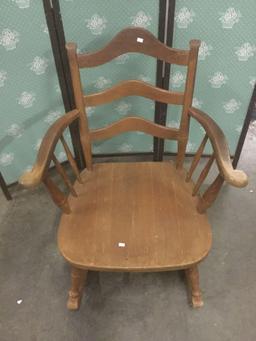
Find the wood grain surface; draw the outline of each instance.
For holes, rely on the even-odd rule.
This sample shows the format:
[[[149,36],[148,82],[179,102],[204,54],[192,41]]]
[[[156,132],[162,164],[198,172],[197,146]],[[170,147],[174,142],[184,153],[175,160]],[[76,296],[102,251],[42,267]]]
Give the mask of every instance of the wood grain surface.
[[[200,214],[196,212],[197,198],[191,196],[192,184],[184,181],[185,173],[177,172],[172,162],[143,162],[139,163],[111,163],[94,165],[92,173],[85,170],[81,175],[84,182],[84,186],[76,182],[75,189],[78,194],[79,200],[70,195],[69,202],[71,209],[71,215],[62,214],[58,235],[58,244],[61,252],[68,262],[75,266],[87,269],[117,271],[159,271],[183,268],[200,261],[207,255],[211,245],[211,229],[205,214]],[[119,243],[125,243],[125,247],[119,247]]]

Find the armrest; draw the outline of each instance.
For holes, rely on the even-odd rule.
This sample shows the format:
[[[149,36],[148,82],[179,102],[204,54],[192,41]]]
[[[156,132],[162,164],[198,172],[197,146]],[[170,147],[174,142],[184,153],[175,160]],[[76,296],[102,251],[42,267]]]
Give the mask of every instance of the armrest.
[[[225,181],[232,185],[236,187],[243,187],[247,185],[248,181],[247,175],[242,171],[234,169],[231,162],[229,149],[224,133],[212,118],[202,111],[194,108],[189,108],[189,115],[195,119],[202,125],[206,132],[211,142],[216,160],[218,168]]]
[[[74,120],[78,118],[79,112],[78,110],[73,110],[64,115],[55,121],[53,125],[50,126],[43,139],[39,149],[36,161],[31,171],[26,172],[19,178],[19,183],[26,187],[34,187],[38,185],[43,180],[45,173],[46,173],[51,161],[53,152],[58,141],[63,132]]]

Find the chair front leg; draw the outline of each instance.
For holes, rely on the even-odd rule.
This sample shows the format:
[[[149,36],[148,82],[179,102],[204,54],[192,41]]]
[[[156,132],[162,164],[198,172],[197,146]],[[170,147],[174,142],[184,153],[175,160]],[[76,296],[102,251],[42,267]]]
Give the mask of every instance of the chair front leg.
[[[82,296],[83,292],[84,285],[87,275],[88,271],[86,270],[80,269],[72,266],[71,271],[71,288],[69,292],[69,296],[67,304],[67,308],[70,310],[77,310],[79,309]]]
[[[191,293],[192,305],[194,308],[198,308],[203,306],[203,302],[200,289],[199,282],[199,273],[197,265],[194,265],[189,268],[185,270],[186,275],[189,287],[190,287]]]

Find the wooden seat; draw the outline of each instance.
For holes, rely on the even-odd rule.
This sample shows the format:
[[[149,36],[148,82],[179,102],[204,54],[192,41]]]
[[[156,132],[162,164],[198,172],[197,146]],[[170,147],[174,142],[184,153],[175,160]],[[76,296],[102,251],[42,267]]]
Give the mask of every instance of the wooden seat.
[[[208,254],[211,244],[211,230],[207,219],[206,212],[216,198],[224,181],[236,187],[244,187],[247,183],[247,177],[242,171],[234,170],[230,158],[229,150],[224,134],[211,117],[199,110],[192,107],[192,103],[198,52],[200,44],[198,40],[191,40],[189,50],[172,49],[163,44],[145,29],[132,27],[123,30],[107,45],[100,50],[90,53],[78,54],[75,43],[66,44],[76,108],[58,119],[48,130],[41,143],[36,162],[32,170],[22,175],[20,182],[27,187],[33,187],[43,182],[55,203],[63,210],[58,235],[59,250],[71,265],[71,287],[68,300],[68,308],[74,310],[79,308],[85,280],[88,270],[115,271],[158,271],[184,269],[188,280],[193,307],[201,307],[203,303],[199,286],[198,263]],[[187,66],[187,74],[186,83],[184,92],[176,92],[162,89],[138,80],[125,81],[99,92],[87,95],[83,93],[79,68],[98,66],[128,52],[138,52],[171,63]],[[178,148],[175,165],[170,162],[119,163],[93,164],[92,143],[97,140],[106,139],[128,131],[140,131],[162,139],[176,140]],[[98,129],[90,129],[86,113],[86,107],[104,104],[128,96],[142,96],[163,103],[183,106],[179,128],[166,127],[137,116],[130,116]],[[189,124],[192,117],[205,129],[205,134],[187,172],[183,167],[189,133]],[[63,135],[64,130],[73,124],[77,124],[82,148],[81,152],[87,168],[80,172]],[[53,152],[59,140],[62,144],[77,181],[72,183]],[[208,141],[212,144],[212,154],[194,184],[191,179]],[[67,197],[54,182],[48,170],[52,161],[70,193]],[[202,195],[200,188],[215,161],[219,172],[216,178]]]
[[[95,164],[92,172],[85,170],[81,174],[84,184],[75,183],[74,188],[79,197],[70,197],[71,214],[62,216],[58,234],[58,242],[60,251],[67,261],[76,266],[94,270],[145,271],[156,271],[187,267],[202,260],[207,254],[211,245],[211,229],[205,214],[199,214],[196,209],[198,197],[192,197],[192,184],[184,182],[184,174],[178,172],[171,162],[140,162],[136,163],[117,163]],[[119,242],[126,244],[123,248],[119,246]]]

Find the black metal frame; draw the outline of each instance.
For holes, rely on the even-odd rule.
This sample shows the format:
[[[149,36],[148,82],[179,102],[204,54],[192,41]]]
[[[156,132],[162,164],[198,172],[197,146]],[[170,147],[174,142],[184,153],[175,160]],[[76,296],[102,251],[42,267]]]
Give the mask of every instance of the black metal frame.
[[[233,167],[236,168],[239,161],[242,150],[245,140],[248,130],[250,123],[252,119],[253,112],[255,108],[256,100],[256,85],[255,83],[254,88],[250,101],[247,111],[246,117],[245,118],[240,136],[238,142],[234,156],[233,163]]]
[[[160,0],[159,17],[159,34],[158,38],[170,47],[172,47],[173,43],[174,25],[174,21],[176,0]],[[170,64],[165,62],[159,61],[159,70],[157,67],[157,83],[156,85],[167,90],[169,89],[169,85],[171,66]],[[158,103],[157,101],[155,108],[155,122],[162,125],[166,125],[166,121],[167,115],[168,104],[164,103]],[[154,138],[154,161],[162,161],[164,152],[164,139]],[[164,25],[163,29],[161,23],[163,19]],[[161,82],[159,82],[160,73],[161,72]],[[160,70],[160,64],[161,66],[161,71]]]
[[[165,43],[165,32],[166,14],[167,0],[159,0],[159,9],[158,30],[158,38],[161,42]],[[156,77],[156,86],[162,88],[163,86],[163,68],[164,62],[161,60],[157,60]],[[155,108],[154,121],[159,124],[160,124],[161,118],[161,114],[160,114],[162,107],[162,103],[160,102],[155,102]],[[160,139],[156,137],[154,137],[153,144],[153,151],[154,155],[153,157],[154,161],[157,161],[159,157],[158,155],[159,153],[159,145]]]
[[[71,84],[71,77],[65,47],[65,38],[61,15],[60,11],[59,0],[43,0],[44,11],[49,33],[51,44],[53,54],[56,68],[61,91],[64,107],[66,112],[67,112],[75,108],[74,96]],[[78,125],[78,120],[73,122],[70,126],[70,131],[75,157],[75,158],[80,169],[83,169],[85,166],[79,134]]]

